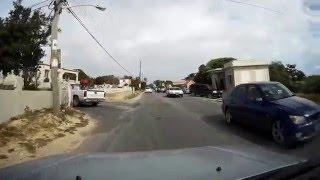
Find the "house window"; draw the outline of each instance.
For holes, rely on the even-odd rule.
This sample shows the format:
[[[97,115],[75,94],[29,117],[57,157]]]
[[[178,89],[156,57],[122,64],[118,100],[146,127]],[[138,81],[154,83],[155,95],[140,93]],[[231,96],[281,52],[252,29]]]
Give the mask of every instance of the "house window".
[[[229,84],[233,84],[233,80],[232,75],[228,75],[228,82]]]

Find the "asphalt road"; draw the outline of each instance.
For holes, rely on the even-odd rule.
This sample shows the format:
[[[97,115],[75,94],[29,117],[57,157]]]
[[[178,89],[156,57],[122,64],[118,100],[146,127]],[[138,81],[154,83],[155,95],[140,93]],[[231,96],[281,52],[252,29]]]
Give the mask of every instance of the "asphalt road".
[[[98,127],[91,137],[78,148],[75,152],[118,152],[158,150],[208,146],[214,146],[230,148],[240,146],[257,150],[261,149],[271,151],[292,155],[297,157],[310,158],[319,155],[320,147],[320,138],[316,138],[312,142],[300,144],[294,149],[284,149],[275,144],[269,134],[259,132],[254,129],[238,124],[227,126],[224,121],[219,102],[215,100],[199,97],[185,96],[182,98],[168,98],[161,94],[152,93],[154,94],[143,94],[141,98],[135,102],[131,103],[103,103],[96,107],[80,107],[79,109],[85,112],[98,121]]]

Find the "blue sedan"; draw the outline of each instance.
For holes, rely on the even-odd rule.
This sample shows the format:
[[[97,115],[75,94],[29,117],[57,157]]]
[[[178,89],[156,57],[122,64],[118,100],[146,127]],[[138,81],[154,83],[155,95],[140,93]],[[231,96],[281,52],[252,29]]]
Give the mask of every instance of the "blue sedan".
[[[238,85],[227,94],[223,98],[222,110],[224,112],[226,123],[230,124],[234,121],[238,121],[254,127],[271,133],[274,140],[277,143],[284,146],[291,146],[297,142],[312,139],[320,130],[320,106],[311,101],[294,95],[290,90],[280,83],[276,82],[263,82],[259,83],[251,83]]]

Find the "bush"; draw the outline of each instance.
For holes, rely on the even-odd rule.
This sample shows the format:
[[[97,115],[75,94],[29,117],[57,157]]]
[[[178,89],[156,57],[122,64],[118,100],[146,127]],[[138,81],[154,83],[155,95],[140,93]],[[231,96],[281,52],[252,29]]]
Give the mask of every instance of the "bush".
[[[316,76],[310,76],[305,79],[305,81],[304,86],[302,91],[305,93],[320,93],[320,76],[318,75]]]

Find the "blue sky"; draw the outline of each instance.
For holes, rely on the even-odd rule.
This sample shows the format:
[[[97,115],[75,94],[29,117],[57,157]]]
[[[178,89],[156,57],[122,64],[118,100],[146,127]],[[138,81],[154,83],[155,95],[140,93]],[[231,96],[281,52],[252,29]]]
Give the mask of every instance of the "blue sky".
[[[74,11],[78,14],[88,27],[114,56],[130,71],[134,74],[138,74],[139,60],[142,60],[144,75],[151,80],[160,79],[178,80],[192,72],[196,72],[199,65],[205,63],[212,58],[225,57],[234,57],[240,59],[254,59],[269,62],[279,59],[285,63],[293,63],[309,74],[320,74],[320,35],[319,31],[320,17],[316,0],[244,0],[242,1],[282,12],[281,14],[250,6],[242,5],[225,0],[200,0],[196,1],[188,0],[136,0],[132,1],[118,0],[69,0],[69,4],[98,4],[107,8],[107,12],[99,12],[92,8],[75,8]],[[60,22],[60,27],[62,31],[59,35],[59,45],[62,50],[63,66],[70,68],[81,68],[93,76],[108,74],[121,75],[125,74],[100,48],[73,18],[70,14],[63,12]],[[11,1],[0,0],[0,16],[5,17],[12,5]],[[26,5],[35,3],[42,0],[23,0]],[[310,5],[317,8],[310,9]],[[48,57],[43,60],[47,61]]]

